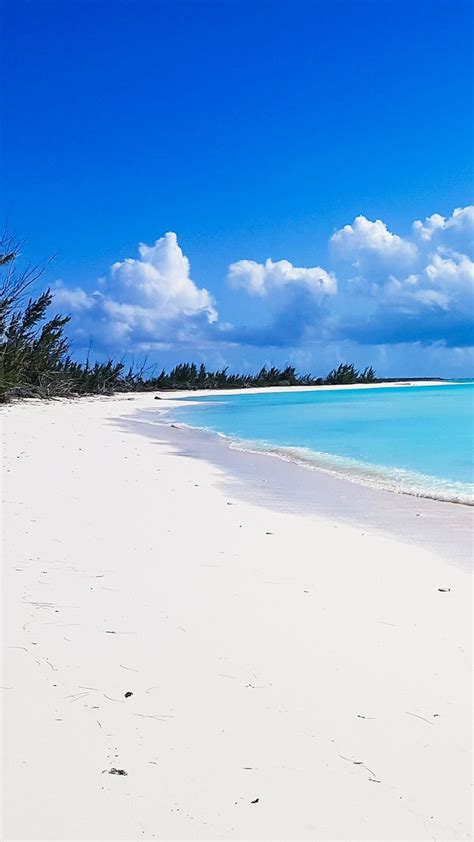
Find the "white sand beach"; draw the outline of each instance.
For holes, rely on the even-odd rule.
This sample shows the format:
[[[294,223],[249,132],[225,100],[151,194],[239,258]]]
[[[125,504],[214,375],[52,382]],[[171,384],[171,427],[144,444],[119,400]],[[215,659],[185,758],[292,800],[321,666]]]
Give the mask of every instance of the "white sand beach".
[[[444,552],[405,529],[402,516],[385,530],[383,517],[360,525],[322,510],[281,510],[266,489],[244,496],[240,484],[207,456],[197,438],[180,448],[178,431],[150,434],[134,417],[162,406],[152,395],[13,404],[3,408],[2,555],[2,840],[466,840],[472,833],[471,794],[472,728],[471,723],[472,577],[458,550],[457,533],[464,535],[472,510],[454,505],[405,498],[403,516],[425,514],[441,524]]]

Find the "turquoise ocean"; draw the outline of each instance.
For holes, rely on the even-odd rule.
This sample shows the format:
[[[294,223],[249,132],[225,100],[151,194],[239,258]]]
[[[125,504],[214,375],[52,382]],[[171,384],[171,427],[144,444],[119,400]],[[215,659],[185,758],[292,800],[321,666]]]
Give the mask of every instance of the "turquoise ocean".
[[[233,447],[265,452],[362,483],[411,494],[462,503],[474,504],[474,382],[461,382],[446,385],[381,387],[372,389],[308,390],[194,397],[176,402],[171,414],[176,422],[217,433],[228,438]]]

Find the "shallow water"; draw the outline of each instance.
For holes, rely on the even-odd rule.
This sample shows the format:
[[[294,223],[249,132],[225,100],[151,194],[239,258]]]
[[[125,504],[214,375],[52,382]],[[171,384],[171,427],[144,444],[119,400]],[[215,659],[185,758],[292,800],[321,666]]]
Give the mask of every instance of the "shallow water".
[[[171,413],[175,421],[222,434],[244,449],[267,450],[291,461],[300,462],[371,485],[412,494],[465,503],[474,503],[474,383],[460,383],[440,386],[405,386],[373,389],[321,390],[250,394],[218,395],[187,399],[181,407],[177,401]]]
[[[189,426],[172,424],[167,416],[152,409],[141,409],[131,416],[114,420],[120,427],[146,436],[168,446],[171,453],[179,453],[182,458],[204,460],[215,467],[214,480],[232,499],[239,499],[251,504],[295,515],[323,518],[332,522],[348,523],[370,534],[383,534],[434,552],[456,566],[472,570],[474,507],[398,493],[343,478],[327,471],[307,469],[293,461],[233,446],[232,440],[208,431],[198,430]]]

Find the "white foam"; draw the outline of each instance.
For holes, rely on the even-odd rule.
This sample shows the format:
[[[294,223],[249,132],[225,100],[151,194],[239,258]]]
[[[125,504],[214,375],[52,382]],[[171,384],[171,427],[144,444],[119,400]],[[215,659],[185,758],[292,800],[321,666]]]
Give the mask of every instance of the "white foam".
[[[203,426],[193,425],[179,421],[177,425],[186,428],[216,435],[225,440],[232,449],[265,454],[297,464],[309,469],[321,471],[352,482],[397,493],[472,506],[474,506],[474,484],[457,482],[412,471],[405,469],[366,463],[350,458],[313,450],[304,447],[278,446],[263,441],[239,439]]]
[[[323,452],[318,452],[302,447],[277,447],[264,442],[239,440],[224,436],[229,441],[232,448],[261,453],[265,453],[303,466],[315,470],[323,471],[350,481],[399,493],[474,506],[474,485],[451,481],[400,468],[369,464],[353,459]]]

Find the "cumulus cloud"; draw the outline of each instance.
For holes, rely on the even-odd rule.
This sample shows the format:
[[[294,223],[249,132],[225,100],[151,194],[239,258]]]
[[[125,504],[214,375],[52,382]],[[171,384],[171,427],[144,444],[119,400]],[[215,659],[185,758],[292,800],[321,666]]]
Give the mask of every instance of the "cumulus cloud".
[[[418,235],[423,241],[429,241],[435,233],[445,229],[446,223],[446,218],[437,213],[435,213],[426,218],[424,222],[417,220],[413,223],[413,229],[416,235]]]
[[[291,286],[294,288],[298,286],[305,289],[316,297],[327,294],[334,295],[337,290],[337,283],[335,275],[317,266],[308,268],[295,266],[287,260],[281,260],[274,262],[269,257],[264,264],[249,260],[241,260],[230,265],[228,278],[234,287],[240,287],[248,291],[251,295],[262,296],[270,295],[274,292]]]
[[[372,221],[361,215],[354,219],[353,224],[347,224],[332,235],[330,242],[334,257],[352,261],[355,266],[369,265],[375,261],[376,265],[383,263],[409,264],[415,260],[417,255],[417,247],[415,243],[409,241],[390,231],[381,219]]]
[[[191,316],[204,313],[210,322],[216,321],[217,315],[212,298],[207,290],[196,286],[190,276],[190,262],[180,249],[175,232],[168,232],[152,246],[139,244],[139,259],[128,258],[124,261],[113,264],[111,271],[110,286],[121,303],[137,309],[137,317],[145,309],[152,320],[158,324],[164,321],[171,321],[180,316]]]
[[[309,332],[318,322],[322,322],[323,315],[327,307],[327,300],[337,294],[337,282],[335,274],[327,271],[319,266],[307,267],[294,266],[289,260],[274,261],[269,257],[264,263],[247,260],[241,260],[229,266],[228,279],[231,288],[242,290],[253,298],[251,306],[251,318],[246,324],[234,326],[226,331],[226,340],[256,346],[284,347],[305,341]]]
[[[69,289],[60,284],[56,288],[55,301],[73,312],[83,316],[78,321],[78,335],[92,333],[103,344],[122,346],[122,350],[146,349],[189,340],[218,319],[212,296],[205,288],[199,288],[190,276],[190,262],[180,249],[175,232],[168,232],[151,246],[140,244],[138,259],[128,258],[112,265],[108,277],[101,280],[100,289],[89,295],[82,288]]]
[[[140,244],[137,257],[116,262],[94,292],[57,285],[54,305],[75,315],[76,336],[87,340],[92,334],[96,348],[100,344],[111,352],[167,349],[192,356],[201,352],[231,354],[230,349],[247,346],[296,352],[326,343],[334,348],[345,342],[363,346],[400,346],[405,344],[418,348],[435,343],[437,347],[466,348],[473,345],[474,281],[474,207],[464,207],[445,217],[438,213],[414,222],[408,235],[392,232],[381,219],[372,221],[361,215],[335,232],[329,240],[330,261],[326,269],[318,265],[302,267],[285,260],[259,262],[241,259],[228,266],[228,288],[221,293],[231,321],[220,321],[212,294],[192,279],[189,261],[180,247],[175,233],[169,232],[151,245]]]
[[[417,220],[413,223],[413,232],[424,241],[429,241],[443,232],[447,232],[459,238],[465,235],[470,238],[471,247],[474,234],[474,206],[467,206],[467,207],[455,209],[450,217],[445,217],[437,213],[432,214],[431,216],[426,218],[424,222]]]
[[[252,303],[253,318],[258,313],[257,324],[235,327],[231,333],[238,343],[278,347],[301,345],[308,342],[349,340],[369,344],[416,342],[443,342],[450,347],[471,345],[473,341],[474,285],[473,266],[468,247],[474,221],[474,207],[456,209],[448,218],[435,213],[423,222],[413,223],[411,236],[403,236],[390,230],[381,219],[372,221],[361,215],[334,233],[329,242],[333,265],[330,269],[294,267],[288,260],[259,262],[240,260],[228,267],[232,287],[242,289],[262,304]]]
[[[419,273],[414,273],[402,278],[391,275],[385,284],[381,284],[377,289],[377,295],[380,301],[390,307],[396,307],[402,310],[422,314],[423,309],[438,309],[446,311],[457,311],[468,318],[472,316],[474,281],[474,264],[467,255],[452,252],[448,258],[437,252],[429,256],[429,261]]]
[[[73,313],[78,313],[82,311],[91,309],[94,305],[95,301],[94,296],[87,293],[80,287],[70,288],[64,286],[62,282],[58,281],[53,288],[55,306]]]
[[[472,298],[474,287],[474,262],[466,255],[453,252],[449,258],[437,253],[432,256],[431,261],[424,269],[424,273],[426,280],[433,289],[442,291],[446,297],[446,305],[456,304],[461,306],[472,314]]]
[[[474,207],[458,208],[448,218],[435,213],[422,222],[418,220],[412,225],[412,238],[404,238],[391,232],[380,219],[373,223],[361,216],[334,234],[331,240],[332,253],[338,261],[339,292],[330,320],[330,334],[357,340],[363,343],[443,342],[451,347],[471,345],[473,341],[474,285],[473,264],[470,255],[474,222]]]

